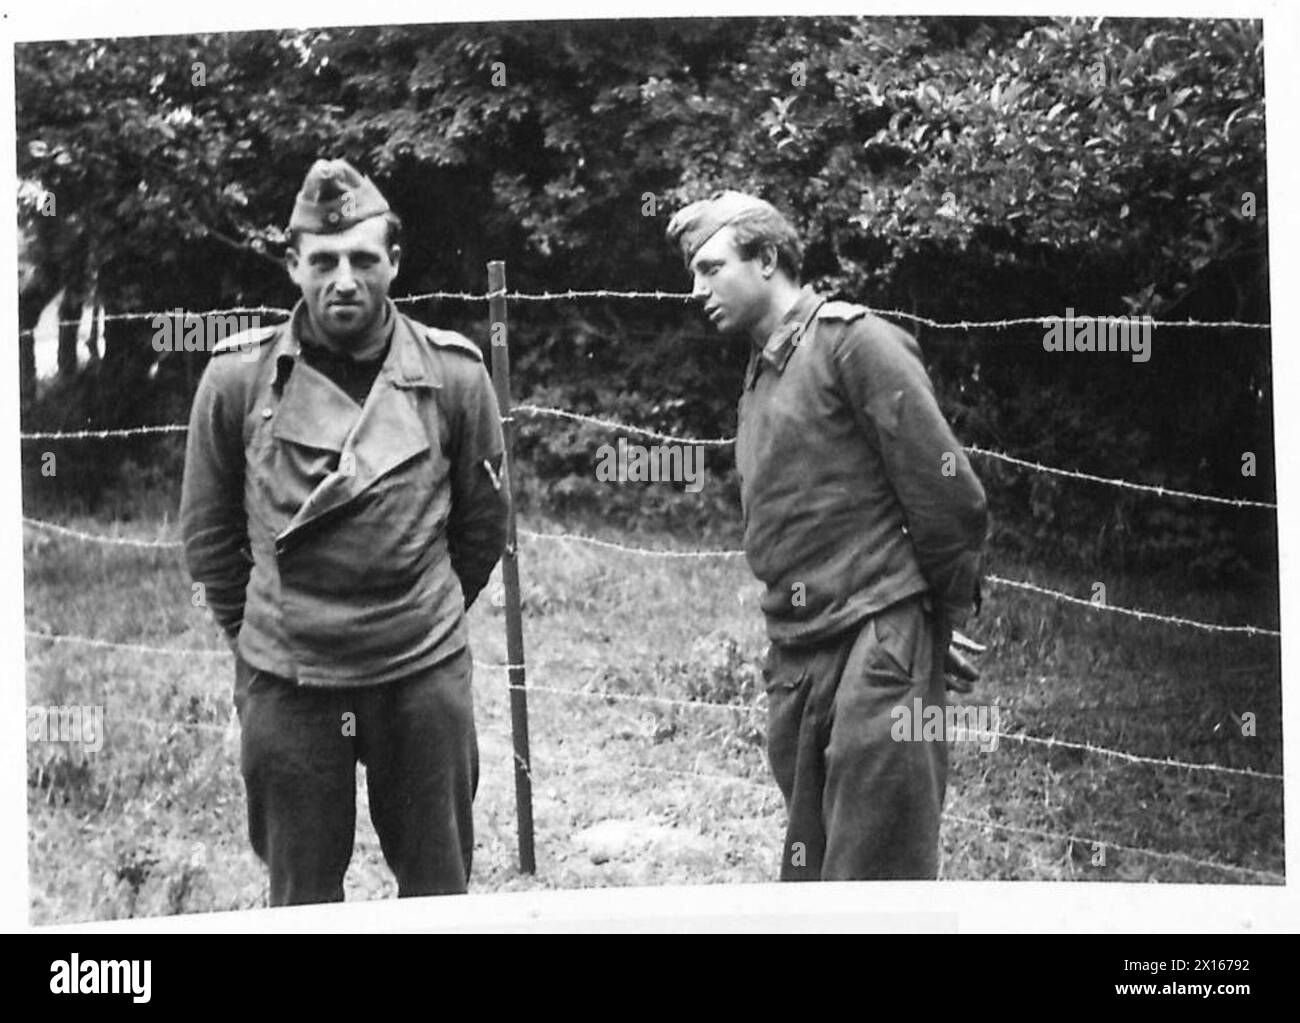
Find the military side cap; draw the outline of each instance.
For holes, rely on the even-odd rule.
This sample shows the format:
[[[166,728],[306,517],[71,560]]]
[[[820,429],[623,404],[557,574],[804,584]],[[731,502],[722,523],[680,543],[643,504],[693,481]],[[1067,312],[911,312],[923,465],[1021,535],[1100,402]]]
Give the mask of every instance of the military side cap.
[[[670,221],[667,228],[667,239],[681,247],[684,260],[688,265],[700,248],[722,228],[756,216],[769,215],[784,219],[772,205],[757,197],[733,190],[719,191],[707,199],[694,202],[678,211]]]
[[[298,194],[288,228],[313,233],[336,233],[348,230],[357,223],[389,211],[389,205],[372,181],[343,159],[316,161],[310,169]]]

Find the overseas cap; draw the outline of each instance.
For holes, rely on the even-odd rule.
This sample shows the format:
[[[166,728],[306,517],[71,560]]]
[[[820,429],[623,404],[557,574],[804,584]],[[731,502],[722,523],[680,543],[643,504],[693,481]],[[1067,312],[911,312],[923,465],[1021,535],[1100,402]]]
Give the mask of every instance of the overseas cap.
[[[707,199],[693,202],[676,213],[667,226],[667,237],[670,242],[680,245],[684,260],[688,265],[700,248],[715,234],[724,227],[757,216],[766,215],[785,220],[775,207],[763,200],[748,194],[731,190],[716,192]]]
[[[312,165],[297,197],[288,228],[313,233],[340,233],[366,219],[389,211],[389,205],[372,181],[359,172],[344,159],[328,160],[320,159]]]

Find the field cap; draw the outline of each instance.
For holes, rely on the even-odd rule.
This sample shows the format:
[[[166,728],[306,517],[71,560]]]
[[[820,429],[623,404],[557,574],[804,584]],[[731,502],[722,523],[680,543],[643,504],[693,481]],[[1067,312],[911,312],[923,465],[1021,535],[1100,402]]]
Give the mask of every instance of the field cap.
[[[362,221],[389,211],[389,205],[372,181],[343,159],[328,160],[320,159],[312,165],[297,196],[288,229],[314,233],[337,233],[345,231]]]
[[[784,219],[776,208],[760,198],[734,190],[723,190],[715,193],[708,198],[691,203],[677,212],[667,226],[668,241],[681,246],[684,262],[688,265],[700,248],[722,228],[756,216],[769,215]]]

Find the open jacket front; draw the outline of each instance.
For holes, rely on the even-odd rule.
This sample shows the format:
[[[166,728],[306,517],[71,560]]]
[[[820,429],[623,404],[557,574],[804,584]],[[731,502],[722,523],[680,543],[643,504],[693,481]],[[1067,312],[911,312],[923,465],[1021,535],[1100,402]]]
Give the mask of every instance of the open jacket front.
[[[508,498],[498,476],[503,448],[500,416],[478,347],[459,335],[424,326],[397,312],[389,353],[362,408],[300,356],[295,328],[301,307],[285,324],[232,337],[215,353],[200,382],[191,415],[181,513],[188,568],[221,626],[238,640],[240,654],[252,667],[314,685],[378,684],[421,670],[459,651],[467,641],[463,612],[486,582],[504,546]]]

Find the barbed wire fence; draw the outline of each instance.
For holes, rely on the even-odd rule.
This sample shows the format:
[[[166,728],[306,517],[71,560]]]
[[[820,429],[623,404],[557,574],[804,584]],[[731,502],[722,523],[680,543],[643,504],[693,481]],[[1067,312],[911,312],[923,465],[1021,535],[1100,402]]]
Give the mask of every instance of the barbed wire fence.
[[[522,672],[531,666],[522,658],[518,663],[474,662],[477,670],[514,673],[506,687],[512,696],[531,693],[550,698],[635,703],[676,709],[688,713],[751,717],[764,713],[760,706],[523,682]],[[1091,837],[1026,827],[946,812],[943,819],[963,827],[991,830],[1091,848],[1113,848],[1156,860],[1280,884],[1286,879],[1277,872]],[[1280,783],[1281,773],[1146,755],[1072,739],[993,729],[987,737],[1044,749],[1062,749],[1127,765]],[[1276,510],[1276,503],[1191,492],[1059,467],[976,446],[966,446],[967,453],[1028,471],[1168,499],[1233,507]],[[1280,638],[1280,630],[1253,624],[1237,625],[1211,622],[1081,598],[1026,580],[1007,579],[991,574],[984,577],[993,585],[1027,592],[1088,611],[1122,615],[1148,623],[1215,633]],[[536,293],[510,292],[501,287],[482,293],[435,291],[395,299],[400,304],[438,300],[544,302],[598,300],[690,301],[690,294],[663,291],[575,290]],[[571,422],[666,443],[720,448],[734,444],[735,437],[702,438],[676,435],[568,409],[512,402],[501,418],[510,425],[518,418]],[[636,558],[705,559],[744,557],[738,549],[684,550],[643,548],[578,534],[541,532],[519,528],[518,533],[535,543],[578,543]],[[126,655],[229,658],[227,650],[158,646],[28,629],[28,640],[89,648]],[[145,550],[179,552],[183,544],[173,537],[138,537],[95,533],[25,516],[24,526],[66,540]],[[22,441],[89,441],[185,433],[187,425],[178,423],[107,429],[23,432]],[[778,795],[774,786],[743,777],[641,764],[624,764],[637,773],[693,779],[713,785],[748,787],[763,794],[763,805]],[[939,321],[898,310],[872,310],[881,316],[902,318],[934,329],[964,331],[1047,324],[1048,317]],[[168,317],[289,316],[290,310],[266,305],[188,313],[178,310],[106,314],[105,321]],[[1269,330],[1270,324],[1239,321],[1151,320],[1152,327]],[[233,716],[225,722],[153,722],[143,718],[129,719],[143,728],[192,729],[228,734],[234,725]],[[515,767],[532,781],[536,767],[530,755],[515,750]],[[604,665],[564,661],[562,670],[599,672]]]

